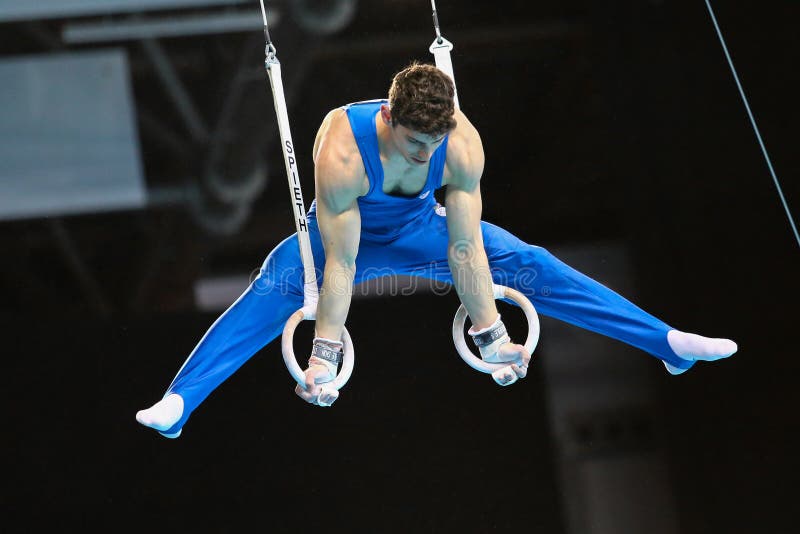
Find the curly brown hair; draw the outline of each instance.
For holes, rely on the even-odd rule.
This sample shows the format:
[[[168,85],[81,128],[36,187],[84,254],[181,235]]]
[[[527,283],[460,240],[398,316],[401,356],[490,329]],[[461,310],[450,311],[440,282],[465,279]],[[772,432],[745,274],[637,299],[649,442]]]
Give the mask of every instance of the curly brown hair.
[[[433,136],[442,135],[454,129],[457,123],[454,117],[454,96],[455,90],[454,83],[448,75],[433,65],[414,62],[396,74],[393,78],[389,93],[389,103],[394,124],[400,124],[414,131]]]

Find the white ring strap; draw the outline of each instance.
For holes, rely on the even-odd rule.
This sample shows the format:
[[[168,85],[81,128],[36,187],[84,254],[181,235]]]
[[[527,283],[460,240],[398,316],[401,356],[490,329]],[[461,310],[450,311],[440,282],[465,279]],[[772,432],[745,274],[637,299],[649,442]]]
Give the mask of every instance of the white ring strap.
[[[442,36],[439,28],[438,15],[435,3],[435,0],[431,0],[433,15],[434,27],[436,36],[432,44],[430,45],[429,50],[434,56],[436,66],[450,77],[453,82],[455,90],[455,79],[450,52],[453,50],[453,44]],[[460,108],[457,89],[454,94],[454,102],[456,109]]]
[[[464,335],[464,326],[468,313],[463,304],[457,310],[453,325],[453,339],[458,353],[467,364],[479,371],[490,374],[508,366],[510,363],[487,363],[473,353],[467,345]],[[513,289],[501,285],[493,284],[493,295],[495,299],[509,298],[518,304],[523,310],[526,316],[528,324],[528,336],[524,345],[529,354],[532,354],[538,342],[540,331],[540,327],[537,313],[531,302],[521,293]],[[435,0],[431,0],[433,12],[433,20],[436,36],[429,49],[434,56],[436,66],[451,78],[455,87],[455,79],[450,52],[453,48],[453,44],[442,36],[440,30]],[[454,96],[455,107],[460,108],[457,91],[456,89]]]
[[[305,383],[305,376],[295,357],[292,344],[295,327],[303,320],[315,320],[319,295],[314,260],[310,242],[310,237],[297,165],[298,160],[293,146],[281,74],[281,65],[277,58],[275,48],[270,40],[263,0],[260,0],[264,25],[264,31],[267,42],[265,66],[269,76],[279,129],[296,229],[301,258],[304,270],[304,300],[303,307],[292,315],[285,325],[282,335],[282,350],[285,363],[294,380],[303,387]],[[354,353],[351,339],[347,330],[343,327],[344,356],[342,368],[334,381],[325,385],[339,390],[349,379],[354,363]]]

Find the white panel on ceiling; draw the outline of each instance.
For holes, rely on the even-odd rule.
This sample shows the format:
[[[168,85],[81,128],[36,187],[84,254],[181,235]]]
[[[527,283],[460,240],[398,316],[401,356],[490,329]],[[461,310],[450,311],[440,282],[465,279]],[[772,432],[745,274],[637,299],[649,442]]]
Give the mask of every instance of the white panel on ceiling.
[[[0,220],[108,211],[144,207],[146,194],[127,59],[124,51],[114,49],[87,52],[50,54],[9,58],[0,61]]]

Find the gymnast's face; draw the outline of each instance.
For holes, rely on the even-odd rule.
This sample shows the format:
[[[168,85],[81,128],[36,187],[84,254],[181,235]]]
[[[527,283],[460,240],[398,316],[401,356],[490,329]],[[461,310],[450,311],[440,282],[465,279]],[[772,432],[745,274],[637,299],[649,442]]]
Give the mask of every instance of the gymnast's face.
[[[389,127],[390,134],[393,144],[401,154],[406,161],[413,165],[426,165],[430,159],[433,153],[442,143],[446,134],[431,135],[418,132],[392,121],[388,108],[383,108],[382,113],[383,120]]]
[[[427,164],[433,153],[441,144],[444,138],[444,134],[435,136],[420,133],[398,124],[393,127],[393,135],[395,138],[395,144],[406,160],[414,165],[423,165]]]

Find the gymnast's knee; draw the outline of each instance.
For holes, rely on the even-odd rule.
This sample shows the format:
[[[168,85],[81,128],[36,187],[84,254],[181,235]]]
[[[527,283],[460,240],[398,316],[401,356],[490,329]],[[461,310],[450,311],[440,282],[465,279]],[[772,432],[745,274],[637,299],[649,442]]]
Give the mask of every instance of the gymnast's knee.
[[[524,244],[511,254],[506,253],[506,257],[492,264],[493,278],[495,283],[514,288],[530,296],[547,296],[552,290],[552,285],[558,277],[562,263],[551,253],[547,249],[534,245]]]
[[[535,245],[525,244],[519,253],[520,261],[520,267],[523,269],[529,269],[538,272],[545,269],[551,265],[561,263],[548,249]]]
[[[252,272],[250,286],[252,291],[259,295],[265,295],[277,292],[281,294],[303,294],[303,286],[304,270],[301,264],[290,261],[278,254],[273,253],[268,256],[260,268]],[[321,279],[321,273],[317,271],[317,279]]]

